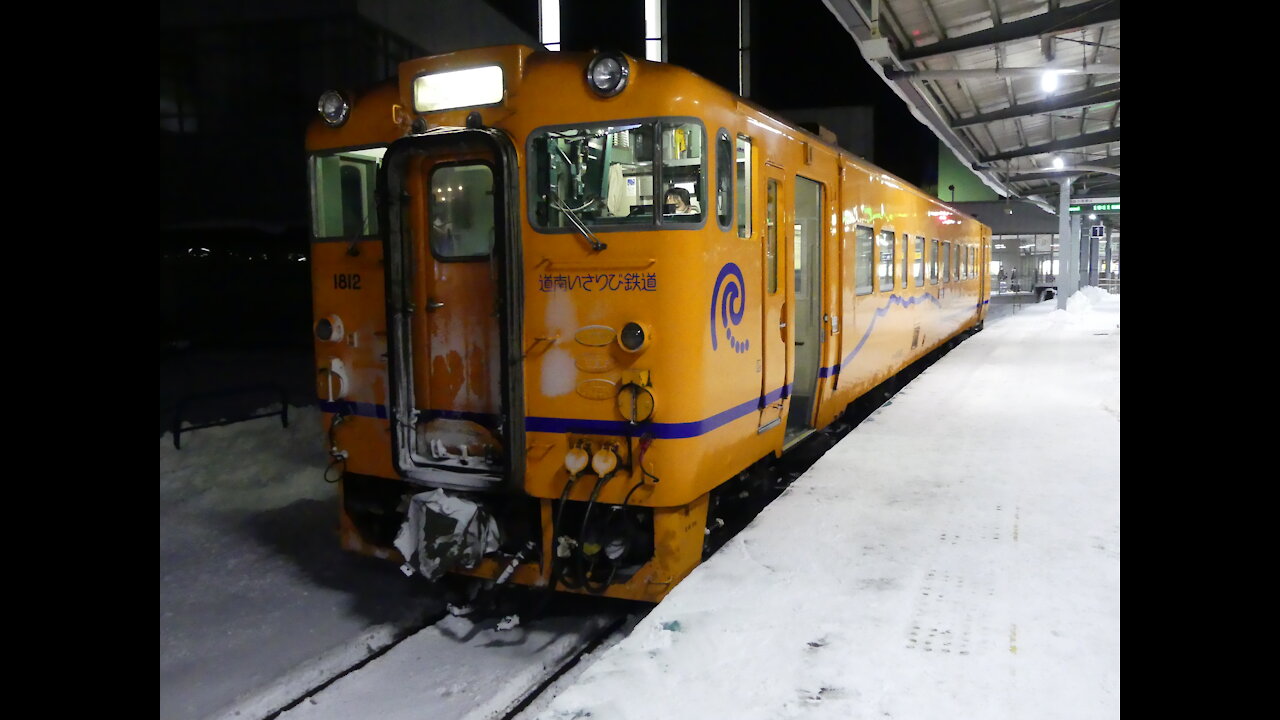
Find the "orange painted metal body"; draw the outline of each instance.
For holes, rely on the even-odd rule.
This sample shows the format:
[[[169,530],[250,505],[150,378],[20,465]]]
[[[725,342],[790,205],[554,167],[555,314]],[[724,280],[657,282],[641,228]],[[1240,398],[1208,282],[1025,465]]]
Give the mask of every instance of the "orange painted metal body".
[[[412,132],[412,79],[421,74],[497,63],[504,68],[506,91],[501,104],[422,115],[429,127],[462,127],[470,111],[511,139],[517,156],[521,279],[520,358],[495,358],[494,298],[504,281],[492,263],[423,262],[414,269],[417,303],[444,302],[439,312],[417,312],[413,330],[430,356],[414,366],[418,407],[484,415],[502,413],[495,372],[502,361],[518,367],[527,421],[524,447],[506,449],[523,464],[523,483],[504,491],[528,497],[541,521],[538,542],[541,559],[555,553],[550,520],[568,481],[564,455],[576,441],[618,444],[624,467],[600,488],[596,503],[653,507],[653,558],[627,581],[608,586],[605,595],[657,602],[701,561],[710,492],[762,459],[784,453],[796,357],[794,201],[798,177],[820,183],[821,337],[810,426],[821,429],[859,396],[949,339],[982,323],[986,310],[990,230],[891,175],[776,119],[685,69],[631,59],[628,88],[613,98],[598,98],[584,82],[585,54],[540,52],[509,46],[460,52],[402,63],[398,86],[378,88],[353,101],[350,121],[336,129],[314,122],[306,139],[310,154],[388,144]],[[698,228],[596,231],[609,248],[596,252],[576,233],[542,233],[529,222],[528,139],[545,126],[667,117],[697,118],[705,129],[708,174],[714,175],[717,131],[751,139],[751,237],[718,227],[713,192],[703,199],[706,222]],[[388,405],[387,316],[381,243],[372,235],[354,242],[316,241],[312,258],[315,318],[339,315],[354,342],[316,342],[318,369],[336,357],[350,369],[347,400],[371,411],[343,416],[332,442],[347,453],[346,472],[398,480],[391,457],[390,420],[375,409]],[[972,249],[971,276],[903,286],[902,234],[911,253],[917,236]],[[858,225],[895,232],[894,286],[856,293],[855,238]],[[623,425],[615,395],[627,382],[646,386],[654,398],[654,417],[632,434],[572,432],[575,422],[585,428]],[[770,294],[764,271],[768,181],[777,182],[778,289]],[[651,328],[649,343],[641,352],[628,352],[598,327],[617,333],[629,321]],[[364,537],[343,511],[344,547],[399,559],[395,550]],[[741,316],[729,326],[724,323],[725,286],[735,282],[730,265],[741,271]],[[532,585],[550,580],[550,563],[532,559],[517,570],[512,581]],[[503,561],[486,560],[467,574],[497,578]],[[575,483],[568,501],[588,501],[595,481]],[[360,274],[360,290],[334,288],[333,276]],[[423,209],[410,221],[422,243],[431,221]],[[642,458],[646,476],[632,470],[639,461],[639,435],[654,436]],[[425,173],[416,173],[409,195],[424,193]],[[436,164],[466,160],[463,156],[434,158]],[[726,340],[726,333],[747,346],[741,351]],[[416,257],[432,258],[424,244]]]

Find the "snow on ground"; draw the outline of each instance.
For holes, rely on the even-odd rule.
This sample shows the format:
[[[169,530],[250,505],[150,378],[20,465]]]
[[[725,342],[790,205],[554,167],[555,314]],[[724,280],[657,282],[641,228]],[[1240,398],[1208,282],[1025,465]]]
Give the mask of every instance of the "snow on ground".
[[[1089,289],[1070,298],[1065,312],[1051,302],[1028,306],[970,338],[922,374],[824,456],[744,531],[682,583],[624,640],[606,652],[538,716],[544,720],[688,718],[1118,718],[1120,697],[1119,298]]]
[[[326,458],[320,415],[316,408],[291,408],[288,430],[274,417],[182,433],[182,450],[175,450],[170,435],[160,436],[160,718],[194,720],[221,713],[258,718],[402,635],[403,629],[440,605],[423,594],[424,583],[410,583],[393,567],[342,551],[337,540],[337,487],[322,481]]]
[[[594,718],[972,717],[1105,718],[1119,715],[1119,298],[1087,289],[1060,311],[1054,303],[993,308],[987,327],[930,368],[820,460],[746,530],[691,576],[614,648],[597,650],[581,675],[552,700],[541,699],[521,717]],[[161,718],[262,717],[394,640],[438,602],[386,564],[343,552],[336,541],[336,489],[321,479],[326,459],[318,411],[294,407],[288,430],[271,417],[184,434],[182,451],[160,437],[160,618]],[[456,660],[450,647],[424,658],[407,642],[339,683],[381,682],[374,668],[439,668]],[[290,712],[300,716],[343,709],[328,689]],[[416,717],[410,697],[389,698],[379,720]],[[430,689],[440,698],[473,696],[480,688],[453,683]],[[554,642],[531,647],[554,653]]]

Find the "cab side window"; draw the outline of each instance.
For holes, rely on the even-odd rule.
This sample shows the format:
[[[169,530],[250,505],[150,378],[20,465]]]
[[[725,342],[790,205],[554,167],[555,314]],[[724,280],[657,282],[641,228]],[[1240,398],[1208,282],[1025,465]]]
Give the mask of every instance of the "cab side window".
[[[732,180],[734,153],[728,132],[724,128],[718,132],[716,147],[716,206],[718,223],[721,230],[729,230],[733,221],[733,193]]]
[[[752,185],[751,168],[751,139],[740,135],[737,138],[736,154],[737,204],[737,220],[739,237],[746,238],[751,238]]]

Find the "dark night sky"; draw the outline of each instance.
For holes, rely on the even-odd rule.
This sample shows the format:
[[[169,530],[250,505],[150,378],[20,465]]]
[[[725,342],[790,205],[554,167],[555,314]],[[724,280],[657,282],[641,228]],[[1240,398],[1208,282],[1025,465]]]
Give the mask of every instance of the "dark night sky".
[[[873,162],[919,187],[936,182],[938,145],[935,136],[917,120],[866,63],[853,40],[821,0],[752,0],[752,99],[764,107],[778,111],[795,108],[864,105],[874,106],[875,142]],[[668,3],[668,62],[684,66],[736,92],[738,71],[736,53],[738,0],[703,0]],[[615,48],[642,56],[643,0],[561,0],[562,39],[565,49]],[[538,30],[538,0],[492,0],[490,4],[536,37]]]

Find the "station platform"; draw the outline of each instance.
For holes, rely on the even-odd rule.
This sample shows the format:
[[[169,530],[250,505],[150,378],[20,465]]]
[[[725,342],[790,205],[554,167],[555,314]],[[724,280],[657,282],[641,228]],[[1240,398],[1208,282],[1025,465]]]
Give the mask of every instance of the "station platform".
[[[684,581],[624,640],[604,653],[538,715],[541,720],[689,718],[981,718],[1096,719],[1120,716],[1120,631],[1119,296],[1091,289],[1072,297],[1065,311],[1043,302],[993,321],[919,376],[818,461],[748,527]]]

